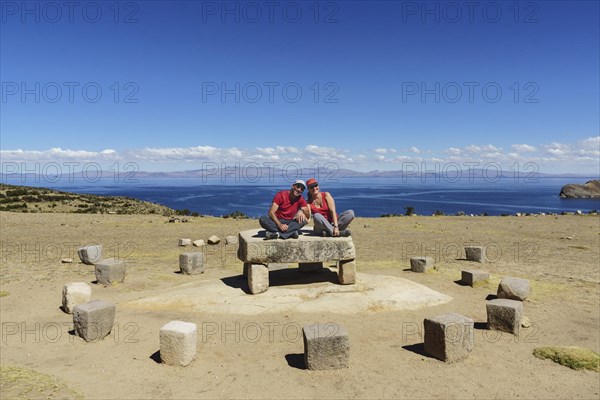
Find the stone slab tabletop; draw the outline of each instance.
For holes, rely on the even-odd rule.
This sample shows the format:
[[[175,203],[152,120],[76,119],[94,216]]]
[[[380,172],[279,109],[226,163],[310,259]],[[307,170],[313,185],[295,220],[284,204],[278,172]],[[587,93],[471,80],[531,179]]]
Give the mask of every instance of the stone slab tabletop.
[[[277,239],[265,240],[265,230],[260,228],[240,232],[237,257],[243,262],[248,263],[264,264],[271,263],[300,263],[351,260],[355,258],[355,249],[352,237],[326,237],[318,236],[312,231],[312,227],[304,227],[298,239]]]

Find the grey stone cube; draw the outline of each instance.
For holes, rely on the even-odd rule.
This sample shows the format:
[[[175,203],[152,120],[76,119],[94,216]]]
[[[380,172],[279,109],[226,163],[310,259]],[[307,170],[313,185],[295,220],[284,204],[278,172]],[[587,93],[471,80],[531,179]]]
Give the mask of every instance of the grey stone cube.
[[[85,246],[78,249],[77,253],[81,261],[85,264],[90,265],[94,264],[102,259],[102,245],[88,245],[90,246]]]
[[[76,334],[82,338],[87,342],[92,342],[100,340],[109,334],[113,326],[116,310],[116,305],[100,300],[95,300],[87,303],[76,305],[73,310],[73,321]]]
[[[485,262],[486,258],[486,254],[485,247],[483,246],[466,246],[465,249],[466,259],[469,261],[481,262],[481,263]]]
[[[346,329],[340,325],[335,323],[327,323],[325,324],[316,324],[306,325],[302,328],[304,343],[304,355],[306,368],[310,370],[324,370],[346,368],[349,366],[349,338]]]
[[[65,284],[63,288],[62,295],[62,299],[63,311],[72,315],[73,309],[76,305],[81,304],[88,303],[91,299],[92,288],[88,284],[84,282],[71,282]]]
[[[498,298],[503,298],[515,300],[523,301],[529,296],[530,288],[529,281],[525,279],[510,277],[504,277],[501,281],[498,287],[497,294]]]
[[[95,264],[95,271],[96,279],[98,284],[107,285],[111,285],[115,283],[120,283],[124,282],[125,277],[126,273],[126,266],[124,261],[114,258],[104,259],[100,261]]]
[[[319,272],[323,270],[323,262],[312,262],[308,263],[306,262],[304,263],[299,263],[299,270],[302,272],[308,273],[313,272]]]
[[[171,321],[163,326],[160,330],[159,334],[160,350],[160,357],[162,362],[168,365],[183,366],[189,365],[195,358],[197,350],[197,325],[194,323],[179,321]]]
[[[181,246],[190,246],[192,243],[191,239],[185,238],[180,238],[178,242],[178,245]]]
[[[446,362],[455,362],[466,358],[473,349],[474,339],[474,320],[461,315],[453,313],[449,313],[424,320],[424,348],[426,353],[433,357]]]
[[[233,236],[226,236],[225,238],[225,242],[227,245],[238,244],[238,236],[235,236],[231,235]]]
[[[184,274],[189,275],[196,274],[200,274],[204,272],[204,254],[201,252],[189,252],[180,254],[179,259],[179,263],[180,271]]]
[[[257,294],[262,293],[268,290],[269,284],[269,271],[266,265],[259,264],[251,264],[248,269],[248,284],[251,294]]]
[[[218,236],[214,235],[212,235],[212,236],[208,238],[208,244],[213,245],[214,245],[218,244],[221,240]]]
[[[462,270],[461,273],[461,282],[466,285],[473,286],[475,283],[487,281],[490,277],[490,274],[484,271],[480,270]]]
[[[424,273],[425,272],[432,269],[434,265],[434,260],[430,257],[414,257],[410,259],[411,270],[414,272]]]
[[[355,260],[340,260],[338,268],[338,280],[340,284],[344,285],[355,284],[356,280],[356,265]]]
[[[507,299],[495,299],[487,302],[486,306],[487,312],[487,325],[488,329],[501,331],[518,335],[522,319],[522,315],[523,303],[519,301]]]

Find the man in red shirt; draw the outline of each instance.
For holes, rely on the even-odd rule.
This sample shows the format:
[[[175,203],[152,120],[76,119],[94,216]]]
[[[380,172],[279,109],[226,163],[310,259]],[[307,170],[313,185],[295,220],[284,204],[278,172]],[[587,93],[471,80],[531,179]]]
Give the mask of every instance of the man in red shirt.
[[[265,236],[266,240],[280,238],[284,239],[300,237],[298,231],[307,223],[310,218],[310,209],[302,195],[306,187],[305,181],[300,180],[296,180],[289,190],[284,190],[277,193],[274,197],[268,212],[268,216],[264,216],[259,219],[260,225],[267,231]]]

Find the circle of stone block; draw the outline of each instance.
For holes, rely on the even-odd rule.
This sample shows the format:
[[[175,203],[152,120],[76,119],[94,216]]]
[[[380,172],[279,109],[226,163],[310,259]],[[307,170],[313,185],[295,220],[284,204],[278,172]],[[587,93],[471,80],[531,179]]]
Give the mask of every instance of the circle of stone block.
[[[499,284],[497,291],[497,297],[502,298],[523,301],[528,297],[530,290],[529,280],[519,278],[511,277],[504,277]]]
[[[96,262],[102,260],[102,245],[87,245],[89,246],[84,246],[78,249],[77,253],[80,259],[83,263],[88,265],[92,265]]]
[[[316,324],[305,325],[302,329],[304,344],[304,356],[306,368],[310,370],[325,370],[345,368],[349,367],[349,354],[350,350],[348,332],[344,327],[336,323]]]
[[[461,283],[467,285],[472,286],[478,282],[483,282],[489,280],[490,274],[484,271],[480,270],[461,270]]]
[[[411,270],[414,272],[423,273],[428,271],[432,269],[434,265],[434,260],[430,257],[414,257],[410,259]]]
[[[455,362],[466,358],[473,349],[474,341],[474,323],[473,319],[454,313],[450,313],[426,319],[424,321],[424,348],[426,353],[433,357],[446,362]]]
[[[465,249],[466,260],[471,261],[483,263],[486,259],[486,250],[484,246],[466,246]]]
[[[112,258],[101,260],[95,264],[95,272],[96,280],[98,284],[107,285],[111,285],[117,283],[123,283],[126,275],[126,266],[124,260],[120,259]]]
[[[184,238],[180,238],[178,242],[178,245],[181,246],[190,246],[192,243],[191,239]]]
[[[179,265],[181,273],[187,275],[200,274],[204,272],[204,254],[201,252],[187,252],[179,255]]]
[[[195,359],[197,348],[197,325],[194,323],[179,321],[170,321],[161,328],[159,333],[160,351],[160,358],[162,362],[168,365],[183,366],[189,365]]]
[[[486,306],[487,316],[487,328],[491,330],[495,330],[518,335],[522,318],[523,303],[519,301],[507,299],[495,299],[487,302]]]
[[[84,282],[72,282],[64,284],[62,294],[62,301],[63,311],[69,314],[72,314],[73,310],[76,305],[90,302],[91,298],[92,290],[90,286]]]
[[[103,338],[109,334],[113,325],[116,312],[116,305],[100,300],[95,300],[87,303],[76,305],[73,310],[73,321],[76,334],[82,338],[87,342],[94,342]]]

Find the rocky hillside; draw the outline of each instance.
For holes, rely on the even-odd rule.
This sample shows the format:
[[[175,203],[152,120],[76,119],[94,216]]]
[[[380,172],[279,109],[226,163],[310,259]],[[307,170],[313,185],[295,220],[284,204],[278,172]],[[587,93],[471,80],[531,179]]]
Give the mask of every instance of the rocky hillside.
[[[168,216],[176,214],[176,210],[165,206],[128,197],[116,196],[103,196],[87,194],[81,194],[58,191],[49,189],[24,186],[17,186],[5,184],[0,184],[0,211],[27,212],[48,212],[81,213],[137,214],[155,214]]]
[[[578,184],[568,184],[563,186],[560,193],[560,198],[600,198],[600,180],[591,180],[582,185]]]

